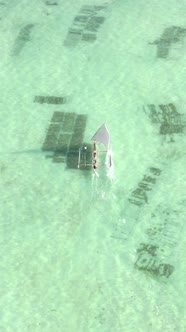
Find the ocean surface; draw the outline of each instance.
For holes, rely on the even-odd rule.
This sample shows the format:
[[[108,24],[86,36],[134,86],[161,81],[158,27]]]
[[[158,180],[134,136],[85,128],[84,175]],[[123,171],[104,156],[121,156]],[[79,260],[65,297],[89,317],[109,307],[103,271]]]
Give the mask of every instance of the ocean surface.
[[[1,0],[0,5],[0,213],[0,332],[186,332],[186,258],[186,170],[186,100],[185,91],[186,69],[186,0],[150,0],[111,0],[105,1],[91,0]],[[92,169],[78,168],[78,152],[85,142],[89,147],[93,135],[104,122],[110,132],[110,147],[113,158],[110,173],[105,165],[98,165],[99,178]]]

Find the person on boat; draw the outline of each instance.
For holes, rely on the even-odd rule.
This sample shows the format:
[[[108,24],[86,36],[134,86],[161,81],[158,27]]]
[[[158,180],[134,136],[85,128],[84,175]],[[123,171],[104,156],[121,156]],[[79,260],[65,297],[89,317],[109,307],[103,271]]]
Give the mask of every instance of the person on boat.
[[[95,142],[94,141],[93,154],[93,161],[92,159],[93,165],[93,169],[97,169],[97,154]]]
[[[96,159],[97,154],[95,150],[94,149],[93,156],[93,168],[96,169],[97,169],[97,157]]]
[[[93,169],[97,169],[97,163],[96,159],[93,159]]]

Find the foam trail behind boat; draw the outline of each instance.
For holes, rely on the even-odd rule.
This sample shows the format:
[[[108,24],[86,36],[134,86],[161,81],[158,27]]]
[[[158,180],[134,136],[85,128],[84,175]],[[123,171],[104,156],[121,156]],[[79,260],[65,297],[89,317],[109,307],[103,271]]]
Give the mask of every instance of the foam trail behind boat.
[[[92,175],[91,192],[92,190],[91,194],[92,198],[95,198],[96,192],[97,194],[98,181],[98,177],[94,172]]]
[[[111,148],[110,150],[108,150],[106,157],[107,174],[107,178],[108,176],[110,180],[114,180],[114,170],[113,155]]]

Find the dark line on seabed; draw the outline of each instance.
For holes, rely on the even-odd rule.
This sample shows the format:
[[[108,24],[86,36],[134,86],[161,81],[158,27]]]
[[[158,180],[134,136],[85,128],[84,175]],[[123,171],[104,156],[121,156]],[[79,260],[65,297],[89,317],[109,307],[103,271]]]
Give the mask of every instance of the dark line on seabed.
[[[29,154],[33,153],[44,154],[44,152],[42,150],[38,149],[32,149],[28,150],[16,151],[4,152],[0,153],[0,155],[5,154],[3,155],[10,154],[27,154],[31,153]]]

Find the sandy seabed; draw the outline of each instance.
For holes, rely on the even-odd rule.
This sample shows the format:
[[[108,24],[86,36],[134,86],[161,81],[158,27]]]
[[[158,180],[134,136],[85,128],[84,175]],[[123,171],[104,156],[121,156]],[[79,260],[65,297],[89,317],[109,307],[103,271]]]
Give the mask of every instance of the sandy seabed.
[[[148,2],[141,0],[131,2],[116,0],[106,2],[82,0],[66,0],[46,1],[9,0],[0,2],[0,80],[1,84],[0,105],[0,249],[1,253],[0,272],[0,332],[33,332],[139,332],[185,332],[185,258],[186,240],[185,217],[186,213],[185,134],[185,59],[186,1],[162,0],[161,4],[154,0]],[[114,166],[114,179],[101,176],[95,179],[90,172],[67,169],[65,163],[53,163],[41,149],[53,112],[71,112],[88,115],[84,138],[87,143],[101,124],[106,122],[110,132]],[[75,25],[78,15],[89,15],[87,11],[105,19],[98,19],[93,25],[95,40],[85,33],[83,41],[72,41],[69,36],[70,29],[79,29]],[[50,96],[67,97],[67,103],[60,105],[34,102],[35,96]],[[176,108],[171,121],[179,118],[177,130],[166,129],[167,109],[158,105],[172,105]],[[158,116],[159,122],[152,118],[153,114]],[[82,24],[84,30],[86,16]]]

